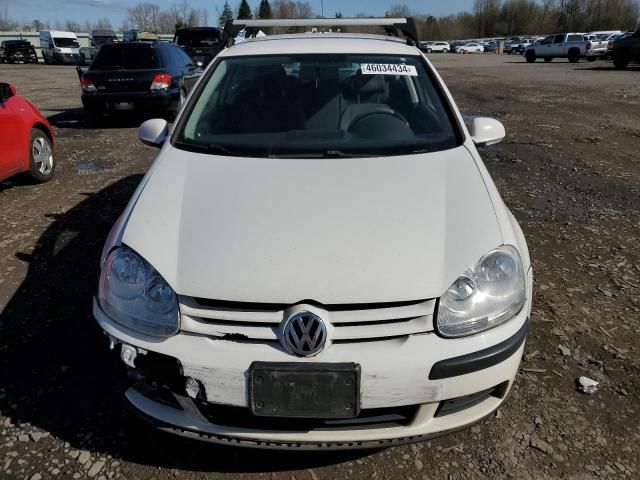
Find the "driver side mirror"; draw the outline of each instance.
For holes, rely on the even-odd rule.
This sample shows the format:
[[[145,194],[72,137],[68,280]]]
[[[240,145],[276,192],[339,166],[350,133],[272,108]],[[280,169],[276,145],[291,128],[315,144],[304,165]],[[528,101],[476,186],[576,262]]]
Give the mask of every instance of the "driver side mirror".
[[[2,101],[3,102],[16,95],[16,90],[15,86],[9,83],[0,83],[0,101]]]
[[[499,143],[506,137],[506,132],[502,123],[492,118],[482,117],[478,117],[473,119],[471,126],[471,138],[476,146],[486,146]]]
[[[146,145],[158,148],[162,147],[168,135],[168,123],[163,119],[150,119],[141,124],[138,130],[138,137],[140,141]]]

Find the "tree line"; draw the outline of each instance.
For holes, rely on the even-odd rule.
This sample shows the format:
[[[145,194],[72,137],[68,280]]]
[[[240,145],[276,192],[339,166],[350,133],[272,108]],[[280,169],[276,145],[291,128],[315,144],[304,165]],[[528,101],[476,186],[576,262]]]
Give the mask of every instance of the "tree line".
[[[633,30],[637,28],[640,15],[640,4],[637,0],[476,0],[471,11],[437,18],[417,12],[413,16],[422,39],[445,40],[480,38],[529,34],[547,34],[557,32],[585,32],[603,30]],[[387,13],[391,16],[409,16],[412,12],[404,5],[395,5]]]
[[[636,28],[640,14],[640,0],[475,0],[472,10],[452,15],[437,17],[424,12],[413,12],[404,4],[391,5],[386,16],[397,17],[411,16],[415,19],[420,39],[447,40],[531,34],[543,34],[565,31],[583,32],[609,29],[632,30]],[[206,9],[191,8],[187,0],[180,0],[163,10],[156,3],[142,2],[128,9],[127,17],[118,29],[122,31],[133,28],[158,33],[173,33],[178,26],[209,25],[209,15]],[[261,0],[252,7],[247,0],[242,0],[233,6],[226,0],[222,8],[217,9],[213,23],[222,26],[230,19],[267,18],[313,18],[319,16],[308,1],[282,0]],[[91,22],[79,23],[71,20],[50,22],[42,22],[38,20],[25,24],[11,20],[6,9],[0,11],[0,31],[55,29],[73,31],[89,31],[93,29],[113,29],[111,22],[106,18]],[[357,17],[371,17],[366,13],[359,13]],[[340,12],[336,12],[335,17],[343,16]]]

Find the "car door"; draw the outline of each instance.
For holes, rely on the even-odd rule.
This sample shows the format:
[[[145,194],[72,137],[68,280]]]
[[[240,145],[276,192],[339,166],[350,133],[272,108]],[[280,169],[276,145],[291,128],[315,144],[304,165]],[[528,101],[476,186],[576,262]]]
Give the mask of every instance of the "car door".
[[[23,137],[25,135],[23,121],[17,108],[16,97],[12,97],[4,100],[0,99],[0,181],[21,170],[25,153],[21,150],[24,144]]]
[[[536,55],[539,57],[552,57],[554,35],[550,35],[540,41],[536,47]]]
[[[634,41],[630,43],[631,56],[634,58],[639,58],[640,56],[640,29],[638,29],[633,35]]]
[[[563,56],[567,54],[568,50],[566,44],[566,37],[563,33],[559,35],[555,35],[553,42],[552,48],[551,50],[552,56]]]

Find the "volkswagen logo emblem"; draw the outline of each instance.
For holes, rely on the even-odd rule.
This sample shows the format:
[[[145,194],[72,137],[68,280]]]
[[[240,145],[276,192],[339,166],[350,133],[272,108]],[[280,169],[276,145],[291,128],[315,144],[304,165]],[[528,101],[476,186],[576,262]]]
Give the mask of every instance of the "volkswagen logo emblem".
[[[318,316],[308,311],[302,311],[293,315],[286,320],[283,327],[282,336],[282,340],[285,347],[295,354],[301,356],[312,356],[317,354],[324,348],[327,337],[327,329],[323,320]]]

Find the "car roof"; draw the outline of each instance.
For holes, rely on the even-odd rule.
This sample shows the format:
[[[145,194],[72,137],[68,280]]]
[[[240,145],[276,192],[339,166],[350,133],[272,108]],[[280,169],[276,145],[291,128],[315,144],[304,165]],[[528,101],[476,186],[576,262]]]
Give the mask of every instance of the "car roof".
[[[120,42],[103,45],[103,47],[112,48],[131,48],[135,47],[158,48],[178,48],[174,43],[166,40],[156,40],[152,41],[138,41]]]
[[[220,55],[222,57],[264,55],[311,54],[370,54],[419,56],[421,52],[414,46],[408,45],[406,41],[395,37],[379,35],[339,33],[327,33],[285,34],[253,38],[240,42],[222,51]]]

